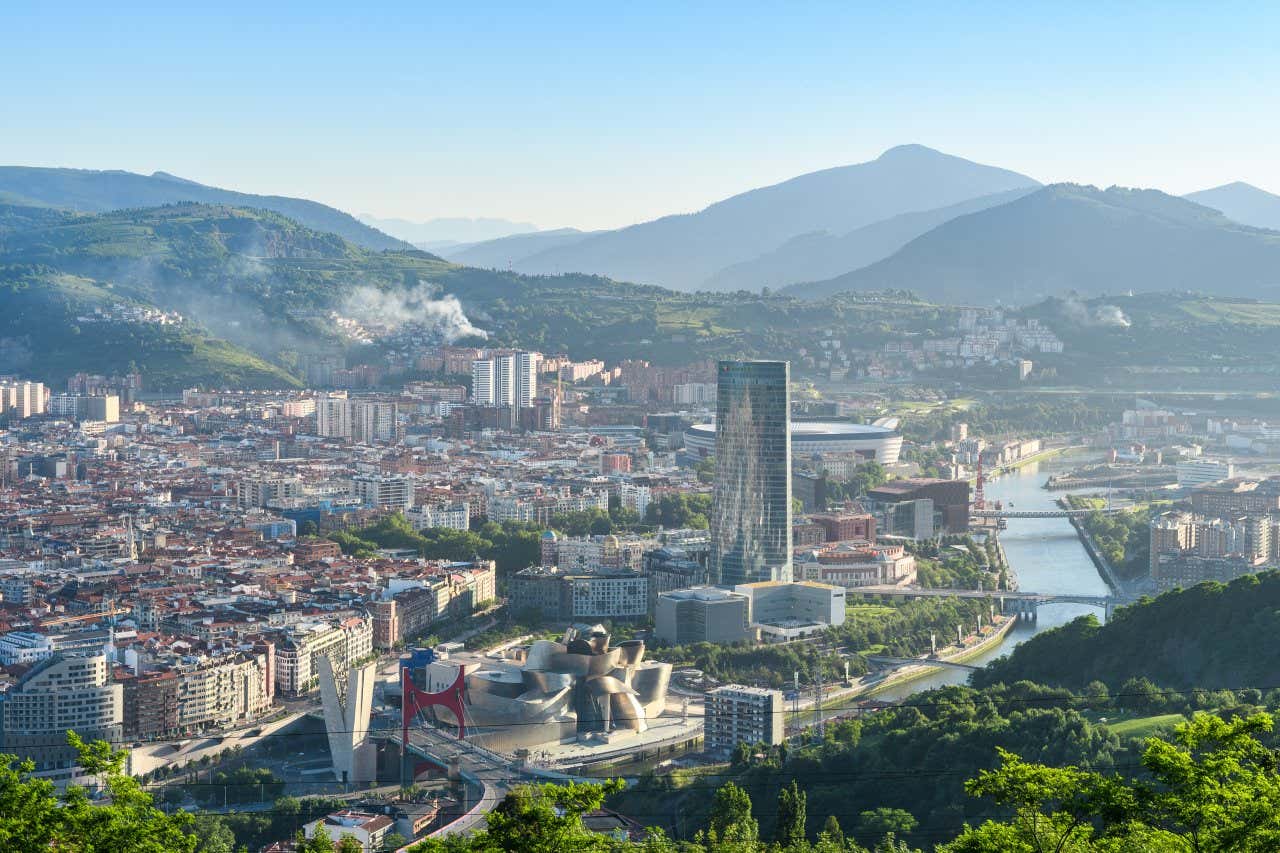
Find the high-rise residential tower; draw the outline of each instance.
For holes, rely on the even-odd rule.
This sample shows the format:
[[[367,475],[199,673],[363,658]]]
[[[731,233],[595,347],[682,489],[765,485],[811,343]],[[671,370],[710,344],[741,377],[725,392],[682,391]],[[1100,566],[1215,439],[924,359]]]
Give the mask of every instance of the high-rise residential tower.
[[[489,407],[495,406],[495,365],[493,359],[478,359],[472,362],[472,377],[473,381],[472,398],[476,406]]]
[[[525,409],[533,407],[537,392],[537,378],[541,355],[537,352],[520,351],[515,355],[515,404],[518,408]]]
[[[512,353],[493,355],[495,382],[494,380],[495,396],[494,406],[508,408],[516,404],[516,356]]]
[[[758,361],[743,362],[725,361],[718,364],[716,440],[716,463],[711,524],[711,575],[715,583],[726,586],[761,581],[792,580],[792,524],[791,453],[788,362]]]

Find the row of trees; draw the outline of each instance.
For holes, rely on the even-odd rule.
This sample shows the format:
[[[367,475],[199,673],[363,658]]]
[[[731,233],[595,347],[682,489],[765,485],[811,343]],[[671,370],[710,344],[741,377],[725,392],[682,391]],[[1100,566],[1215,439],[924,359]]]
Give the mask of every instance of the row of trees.
[[[650,656],[679,665],[696,667],[717,680],[783,688],[791,684],[793,672],[799,672],[806,681],[820,673],[827,682],[844,678],[846,661],[851,675],[858,676],[869,670],[860,653],[883,654],[906,657],[927,653],[931,650],[931,641],[935,636],[940,647],[954,639],[957,625],[972,629],[980,616],[985,620],[988,614],[988,603],[972,599],[928,598],[896,603],[868,618],[849,618],[843,625],[827,630],[824,644],[794,643],[758,647],[743,643],[731,645],[704,643],[651,649]],[[844,648],[845,656],[837,652],[831,648]]]
[[[475,530],[458,530],[443,528],[415,530],[403,514],[397,513],[382,519],[370,526],[353,531],[336,531],[328,537],[339,544],[345,554],[363,558],[374,557],[378,549],[412,549],[424,558],[463,561],[477,556],[495,561],[500,573],[510,572],[535,564],[539,561],[541,526],[530,523],[505,522],[500,524],[488,521]]]
[[[590,832],[581,818],[622,793],[623,783],[547,785],[518,788],[488,817],[486,829],[471,836],[422,841],[414,853],[479,851],[701,853],[800,853],[874,850],[878,853],[912,853],[903,837],[932,845],[937,853],[1035,853],[1051,850],[1071,853],[1272,851],[1280,848],[1280,770],[1273,747],[1274,719],[1268,712],[1198,713],[1165,738],[1149,738],[1134,751],[1135,761],[1071,760],[1074,747],[1067,731],[1021,726],[1018,711],[1002,717],[988,695],[956,694],[934,716],[954,729],[969,720],[968,740],[980,740],[993,763],[974,772],[935,746],[923,753],[894,748],[883,730],[892,725],[924,726],[907,706],[872,718],[877,724],[840,723],[823,743],[795,754],[776,748],[731,782],[709,785],[714,776],[695,777],[705,809],[691,840],[675,842],[659,827],[638,842]],[[166,814],[154,807],[151,796],[123,772],[124,755],[103,742],[86,744],[69,732],[84,769],[101,780],[106,796],[97,800],[75,786],[60,797],[49,781],[32,777],[32,763],[0,760],[0,849],[24,853],[64,850],[82,853],[230,853],[234,837],[227,822],[240,816]],[[918,789],[955,773],[970,777],[959,792],[946,784],[947,794],[978,805],[955,813],[957,826],[920,833],[918,801],[909,808],[887,805],[858,809],[858,786],[873,785],[881,801],[892,796],[893,779],[912,778]],[[319,832],[313,839],[295,838],[300,853],[353,853],[360,848],[351,837],[333,839]],[[881,757],[879,764],[857,763],[847,750],[870,743]],[[1054,693],[1029,685],[1021,698],[1053,699]],[[682,809],[675,796],[662,798],[664,810]],[[1026,748],[1049,759],[1024,759]]]
[[[339,544],[346,555],[371,559],[379,549],[411,549],[428,559],[467,560],[475,556],[495,560],[500,574],[538,563],[541,536],[546,527],[535,523],[503,522],[486,522],[471,530],[440,528],[415,530],[403,514],[396,513],[362,529],[330,533],[328,538]],[[651,503],[644,518],[613,501],[609,509],[574,512],[553,517],[548,526],[559,533],[571,536],[604,535],[660,526],[667,528],[707,528],[710,509],[710,495],[677,493],[662,496]]]
[[[1078,520],[1093,539],[1100,552],[1121,578],[1134,579],[1146,576],[1149,572],[1151,506],[1142,506],[1112,514],[1105,514],[1096,510]],[[1072,505],[1087,508],[1078,504],[1082,499],[1075,496],[1069,496]]]

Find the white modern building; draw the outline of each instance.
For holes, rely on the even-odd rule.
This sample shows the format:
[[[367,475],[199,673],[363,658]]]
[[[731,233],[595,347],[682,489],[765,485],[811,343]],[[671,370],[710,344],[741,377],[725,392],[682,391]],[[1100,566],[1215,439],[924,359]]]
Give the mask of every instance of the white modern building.
[[[87,741],[99,739],[118,744],[123,738],[123,687],[110,678],[110,665],[105,655],[100,653],[87,655],[57,654],[42,661],[24,675],[9,689],[0,705],[3,710],[4,752],[31,759],[36,764],[36,773],[60,786],[79,781],[82,775],[76,764],[77,752],[66,743],[66,733],[72,729]]]
[[[735,592],[748,598],[751,627],[760,631],[762,638],[777,642],[793,640],[844,624],[846,613],[845,587],[807,581],[784,582],[768,581],[736,585]]]
[[[475,405],[483,407],[492,407],[496,405],[496,388],[495,365],[493,359],[478,359],[472,362],[472,400]]]
[[[804,461],[828,455],[839,457],[854,456],[864,461],[875,461],[887,466],[898,463],[903,438],[896,430],[881,426],[833,421],[792,421],[790,426],[792,455],[794,459]],[[686,450],[700,458],[715,456],[716,428],[714,423],[692,425],[683,433]]]
[[[1185,488],[1231,478],[1235,476],[1233,463],[1209,459],[1192,459],[1179,462],[1175,465],[1178,485]]]
[[[444,528],[460,530],[468,530],[470,526],[470,506],[468,502],[459,502],[429,505],[421,505],[410,508],[406,513],[407,518],[416,530],[436,528]]]
[[[414,504],[414,485],[412,479],[402,475],[360,474],[352,478],[352,492],[364,507],[406,511]]]
[[[537,394],[537,379],[541,358],[539,352],[522,351],[496,354],[472,362],[472,400],[475,405],[483,407],[503,407],[532,408]]]
[[[541,354],[536,352],[522,351],[516,354],[514,366],[515,371],[514,386],[515,405],[520,408],[531,408],[537,395],[537,380],[541,358]]]

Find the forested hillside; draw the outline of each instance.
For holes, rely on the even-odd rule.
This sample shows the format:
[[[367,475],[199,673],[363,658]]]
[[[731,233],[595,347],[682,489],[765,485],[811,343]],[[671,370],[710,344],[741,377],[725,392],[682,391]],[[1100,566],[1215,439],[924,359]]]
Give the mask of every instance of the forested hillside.
[[[1040,633],[1017,647],[1013,653],[974,675],[974,683],[980,686],[1028,680],[1080,690],[1095,679],[1116,691],[1130,678],[1145,678],[1162,688],[1178,690],[1193,688],[1219,689],[1272,688],[1280,683],[1280,572],[1267,572],[1240,578],[1226,585],[1210,583],[1164,594],[1146,604],[1119,609],[1104,626],[1092,617],[1082,617],[1065,626]]]

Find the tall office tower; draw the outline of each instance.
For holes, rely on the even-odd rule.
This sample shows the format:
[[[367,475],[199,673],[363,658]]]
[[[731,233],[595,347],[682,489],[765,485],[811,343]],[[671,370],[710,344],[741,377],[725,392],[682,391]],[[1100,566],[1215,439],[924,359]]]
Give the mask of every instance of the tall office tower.
[[[473,382],[472,399],[475,405],[483,407],[491,407],[495,405],[495,368],[494,359],[477,359],[472,362],[472,378]]]
[[[789,402],[789,362],[762,361],[739,362],[723,361],[718,364],[716,437],[716,463],[711,524],[711,576],[716,584],[727,586],[753,582],[792,579],[791,440]]]
[[[516,402],[516,356],[509,353],[493,356],[495,380],[494,384],[495,392],[493,405],[501,407],[513,407]]]
[[[534,407],[534,401],[537,396],[537,379],[541,354],[537,352],[527,352],[523,351],[516,354],[515,359],[515,404],[518,408],[525,409]]]

